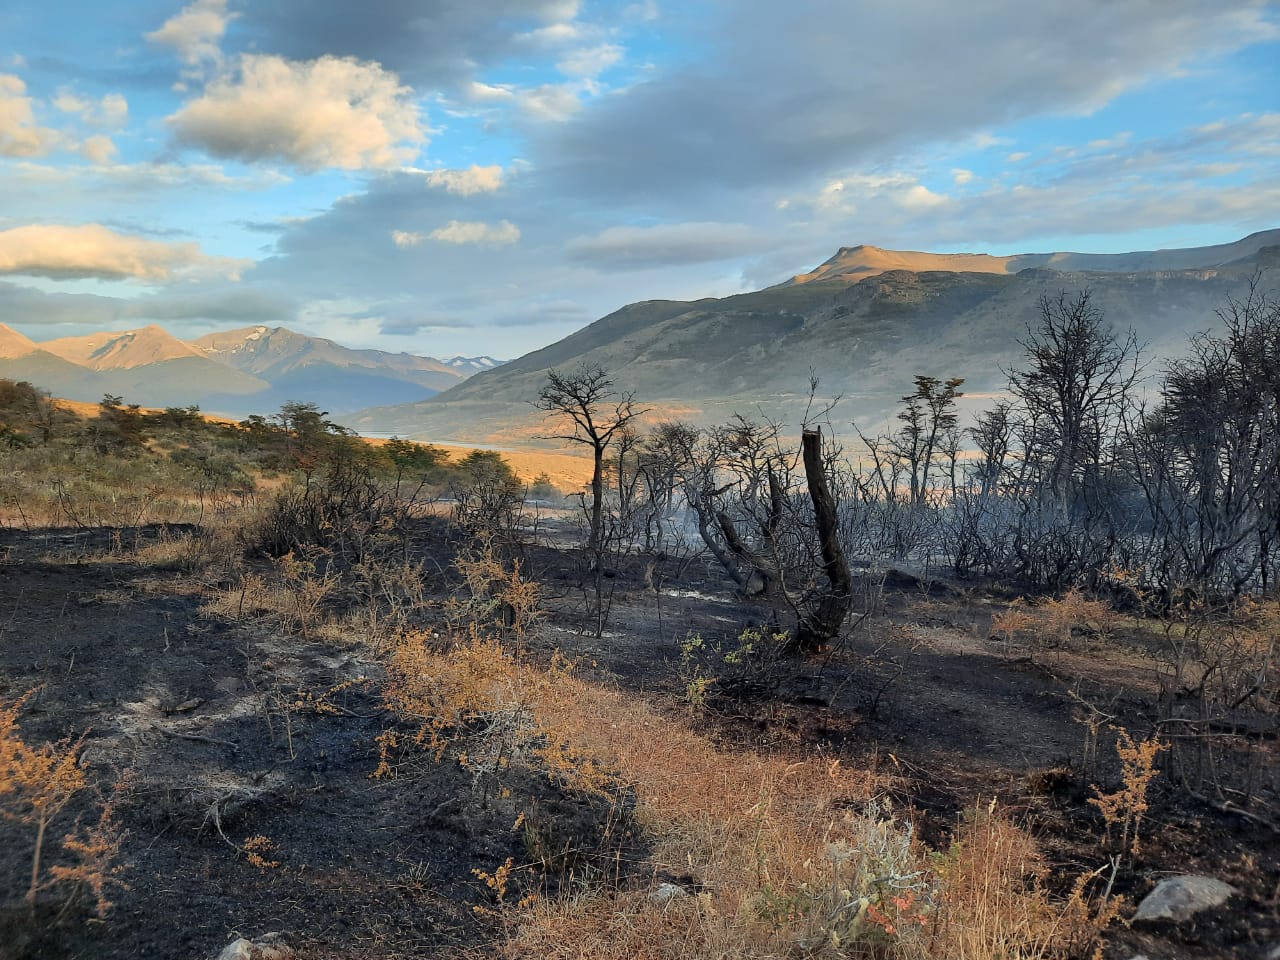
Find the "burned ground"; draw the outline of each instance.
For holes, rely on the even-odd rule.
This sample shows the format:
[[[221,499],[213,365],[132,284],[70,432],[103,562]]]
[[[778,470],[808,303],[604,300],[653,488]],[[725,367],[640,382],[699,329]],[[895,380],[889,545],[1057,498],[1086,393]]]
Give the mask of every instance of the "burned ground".
[[[374,778],[386,730],[412,738],[414,725],[389,713],[381,697],[382,668],[368,645],[332,626],[306,641],[270,618],[213,613],[209,599],[229,584],[218,573],[190,569],[146,548],[184,530],[11,530],[0,533],[0,698],[11,700],[34,688],[21,725],[29,742],[87,734],[82,760],[104,788],[131,769],[118,803],[126,837],[120,888],[105,922],[91,919],[87,902],[50,889],[34,915],[19,900],[31,850],[26,833],[6,832],[0,867],[5,884],[4,949],[15,958],[211,957],[234,936],[280,931],[307,957],[444,957],[484,948],[496,934],[491,888],[474,871],[491,874],[510,857],[527,861],[532,821],[542,842],[563,852],[590,849],[624,873],[625,846],[642,840],[616,828],[622,814],[543,776],[515,770],[496,790],[450,758],[404,753],[394,777]],[[582,563],[573,552],[541,545],[523,550],[527,572],[543,584],[544,616],[526,652],[537,659],[561,649],[585,675],[653,701],[675,725],[694,720],[728,750],[820,757],[894,773],[894,804],[913,811],[921,838],[944,850],[963,810],[993,801],[1025,822],[1047,852],[1064,893],[1074,877],[1105,865],[1102,821],[1089,801],[1091,785],[1114,786],[1119,770],[1106,732],[1093,759],[1081,718],[1092,708],[1136,736],[1149,734],[1158,715],[1152,661],[1125,630],[1035,651],[992,638],[992,613],[1005,603],[982,592],[908,582],[869,592],[871,613],[838,647],[802,661],[787,658],[739,676],[715,676],[702,702],[689,703],[689,638],[731,645],[746,627],[768,626],[769,612],[743,603],[715,570],[695,559],[656,578],[640,564],[611,571],[609,620],[601,637],[585,614]],[[1267,774],[1243,815],[1218,797],[1192,796],[1167,774],[1154,781],[1142,852],[1116,873],[1115,890],[1135,902],[1165,876],[1193,871],[1220,877],[1243,892],[1226,907],[1190,925],[1114,926],[1105,956],[1261,957],[1280,940],[1275,728],[1262,725],[1232,767],[1235,739],[1222,742],[1224,780],[1252,767]],[[449,535],[440,527],[422,535],[437,571],[426,619],[452,591]]]

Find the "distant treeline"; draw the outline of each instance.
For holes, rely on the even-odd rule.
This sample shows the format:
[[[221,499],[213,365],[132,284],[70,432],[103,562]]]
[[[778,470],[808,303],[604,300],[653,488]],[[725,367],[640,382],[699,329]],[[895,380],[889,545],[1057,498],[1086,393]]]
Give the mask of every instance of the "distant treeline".
[[[26,463],[64,464],[68,477],[96,458],[144,462],[165,467],[170,487],[188,486],[203,491],[252,490],[258,480],[284,474],[309,478],[341,464],[345,469],[354,466],[371,477],[389,481],[407,481],[447,490],[480,482],[514,488],[522,486],[499,452],[472,451],[456,461],[440,447],[398,439],[372,444],[327,418],[327,414],[311,403],[287,403],[274,416],[253,415],[238,423],[205,418],[196,405],[154,411],[128,404],[119,396],[105,395],[94,415],[81,415],[30,383],[0,379],[0,451],[7,451],[10,467],[18,456]]]

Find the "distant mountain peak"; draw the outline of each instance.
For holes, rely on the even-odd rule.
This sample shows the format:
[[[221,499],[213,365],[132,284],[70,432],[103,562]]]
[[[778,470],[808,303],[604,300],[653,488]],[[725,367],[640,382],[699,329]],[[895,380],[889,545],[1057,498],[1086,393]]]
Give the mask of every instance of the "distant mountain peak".
[[[1216,269],[1249,261],[1267,247],[1280,244],[1280,228],[1256,232],[1232,243],[1192,248],[1179,248],[1111,254],[1087,254],[1071,252],[1035,253],[999,256],[982,253],[937,253],[888,249],[866,244],[840,247],[834,255],[810,272],[796,275],[782,285],[791,285],[825,281],[852,283],[893,270],[1013,274],[1025,269],[1049,269],[1064,272],[1086,271],[1123,273],[1179,270]]]
[[[200,351],[170,334],[160,326],[152,324],[144,327],[125,331],[102,332],[79,337],[60,338],[39,344],[40,348],[64,359],[96,370],[129,369],[163,361],[187,357],[203,357]]]
[[[39,344],[5,324],[0,322],[0,359],[15,359],[29,354],[39,349]]]
[[[469,369],[473,370],[490,369],[499,365],[503,362],[486,355],[475,357],[467,357],[458,355],[441,362],[451,367],[458,369]]]
[[[943,271],[948,272],[973,272],[993,274],[1004,274],[1017,271],[1009,269],[1013,257],[996,257],[986,254],[965,253],[947,254],[892,250],[870,245],[862,245],[840,247],[835,254],[812,271],[793,277],[787,284],[801,284],[823,281],[840,281],[852,283],[893,270],[905,270],[913,272]]]

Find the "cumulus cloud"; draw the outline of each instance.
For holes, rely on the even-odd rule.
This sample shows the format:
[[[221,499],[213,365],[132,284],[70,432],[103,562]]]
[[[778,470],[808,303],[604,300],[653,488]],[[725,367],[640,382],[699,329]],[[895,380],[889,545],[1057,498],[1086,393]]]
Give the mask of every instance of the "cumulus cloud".
[[[782,208],[807,208],[817,214],[828,217],[852,217],[868,201],[882,200],[893,206],[912,211],[929,211],[945,205],[950,201],[946,195],[935,192],[920,182],[916,176],[907,172],[863,173],[850,172],[830,180],[814,193],[790,196],[779,203]],[[972,176],[968,171],[956,172],[955,183],[967,183]],[[968,178],[960,177],[960,173],[969,174]]]
[[[429,186],[442,188],[452,194],[463,196],[495,192],[503,187],[504,171],[501,165],[481,166],[473,164],[469,169],[432,170],[425,175]]]
[[[583,105],[581,96],[590,89],[587,83],[579,81],[565,83],[552,83],[515,91],[514,96],[524,115],[533,119],[558,123],[565,123],[581,110]]]
[[[103,165],[109,164],[115,157],[118,151],[116,146],[110,138],[104,135],[95,135],[88,138],[80,144],[80,151],[85,158],[96,164]]]
[[[188,103],[167,120],[179,142],[218,156],[246,161],[281,161],[309,171],[327,168],[356,169],[395,168],[413,160],[427,139],[412,91],[378,64],[328,56],[306,62],[293,62],[276,55],[244,55],[237,70],[210,83],[199,98]]]
[[[596,46],[574,50],[557,64],[557,68],[564,74],[574,77],[596,77],[621,61],[625,53],[621,46],[611,43],[603,43]]]
[[[118,93],[111,93],[98,100],[81,96],[69,88],[62,88],[53,101],[53,106],[59,111],[76,116],[84,122],[94,126],[117,129],[125,125],[128,117],[128,103],[125,97]]]
[[[222,276],[237,281],[242,271],[252,266],[252,261],[205,255],[196,243],[165,243],[115,232],[99,224],[77,226],[31,225],[0,231],[0,273],[64,279],[86,278],[134,279],[155,283],[205,276]]]
[[[427,238],[425,234],[414,232],[398,230],[394,230],[391,235],[394,243],[397,247],[403,248],[407,248],[419,245]]]
[[[0,156],[21,157],[36,157],[46,155],[56,148],[60,140],[60,135],[56,130],[40,125],[35,118],[32,98],[27,96],[25,83],[17,76],[9,74],[0,74]]]
[[[217,60],[221,57],[220,45],[228,24],[236,15],[227,11],[226,0],[197,0],[164,23],[160,28],[145,35],[148,42],[172,48],[183,61],[191,66],[207,60]]]
[[[754,230],[744,224],[709,222],[688,222],[650,226],[619,226],[611,227],[593,236],[579,237],[569,242],[568,251],[573,260],[601,269],[642,269],[665,266],[675,266],[724,260],[758,251],[766,244]]]
[[[429,239],[457,245],[509,245],[517,242],[521,236],[520,229],[505,219],[493,224],[484,222],[452,220],[442,227],[435,229],[428,235]]]

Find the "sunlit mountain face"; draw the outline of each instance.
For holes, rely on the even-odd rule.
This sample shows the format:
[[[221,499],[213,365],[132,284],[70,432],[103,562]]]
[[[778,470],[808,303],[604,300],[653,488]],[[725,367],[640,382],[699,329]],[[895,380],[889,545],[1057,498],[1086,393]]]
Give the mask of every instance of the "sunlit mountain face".
[[[501,364],[491,358],[454,358],[448,361],[414,355],[344,347],[330,340],[305,336],[283,327],[255,326],[210,334],[185,342],[157,325],[125,331],[101,331],[81,336],[36,342],[0,324],[0,377],[26,380],[59,396],[93,402],[108,394],[147,406],[199,406],[206,411],[236,415],[270,412],[288,402],[314,403],[337,415],[377,403],[405,403],[425,399],[460,382],[472,374]]]

